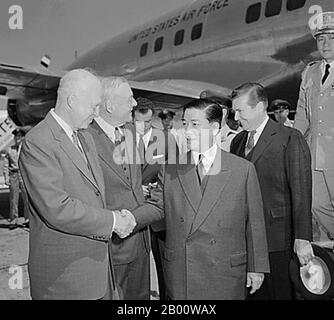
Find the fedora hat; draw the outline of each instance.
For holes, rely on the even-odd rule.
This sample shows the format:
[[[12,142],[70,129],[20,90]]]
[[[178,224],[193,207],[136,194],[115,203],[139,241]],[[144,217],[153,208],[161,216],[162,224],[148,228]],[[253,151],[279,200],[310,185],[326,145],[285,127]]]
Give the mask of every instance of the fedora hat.
[[[303,266],[300,265],[299,260],[296,254],[293,254],[289,267],[290,278],[295,288],[305,300],[330,300],[334,298],[334,254],[333,249],[321,247],[315,244],[312,244],[313,251],[315,256],[307,265]]]

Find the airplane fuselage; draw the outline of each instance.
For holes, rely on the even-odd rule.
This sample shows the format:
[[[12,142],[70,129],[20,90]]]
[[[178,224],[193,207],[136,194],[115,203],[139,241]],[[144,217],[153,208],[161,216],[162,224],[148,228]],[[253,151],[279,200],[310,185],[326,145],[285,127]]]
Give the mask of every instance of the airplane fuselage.
[[[86,66],[93,68],[101,75],[120,75],[132,80],[178,79],[199,81],[216,84],[229,89],[248,81],[259,81],[267,87],[271,98],[285,98],[296,104],[301,71],[309,61],[319,58],[316,49],[316,44],[310,33],[309,26],[310,18],[320,11],[334,10],[329,0],[277,0],[273,1],[217,0],[199,0],[147,24],[119,36],[99,46],[81,57],[71,65],[69,69]]]

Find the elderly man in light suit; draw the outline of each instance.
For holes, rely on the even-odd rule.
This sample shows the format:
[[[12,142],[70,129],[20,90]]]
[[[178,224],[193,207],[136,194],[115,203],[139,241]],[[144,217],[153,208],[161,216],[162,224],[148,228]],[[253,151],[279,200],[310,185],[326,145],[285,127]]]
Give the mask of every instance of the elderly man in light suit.
[[[105,183],[106,204],[108,209],[124,208],[130,210],[133,214],[137,223],[136,231],[123,240],[114,235],[110,244],[113,255],[113,262],[117,283],[121,290],[122,297],[127,300],[150,300],[150,263],[149,258],[150,246],[149,231],[147,225],[151,223],[162,219],[162,215],[158,209],[150,204],[144,204],[144,196],[142,188],[142,181],[141,162],[136,147],[134,124],[126,123],[132,120],[131,110],[136,104],[132,91],[126,79],[119,77],[110,77],[102,79],[104,95],[104,103],[100,110],[100,114],[90,126],[89,130],[95,142]]]
[[[102,92],[101,83],[96,77],[87,71],[79,69],[68,72],[60,81],[56,105],[39,124],[32,129],[27,135],[20,154],[19,165],[29,200],[30,228],[28,269],[30,278],[31,296],[34,299],[105,299],[118,298],[111,262],[111,253],[108,249],[108,243],[114,230],[123,238],[130,233],[136,224],[132,215],[126,212],[107,210],[104,192],[104,182],[94,142],[89,133],[78,134],[78,130],[87,128],[89,124],[98,113]]]
[[[313,223],[313,239],[316,241],[334,241],[334,129],[334,29],[334,12],[326,12],[321,14],[316,17],[317,24],[316,28],[312,29],[312,34],[317,43],[318,50],[323,60],[311,62],[303,72],[296,112],[294,127],[302,132],[310,147],[312,159],[313,197],[312,207]],[[328,243],[332,247],[334,243]]]
[[[215,102],[208,99],[197,99],[184,106],[183,122],[190,151],[180,156],[177,164],[168,163],[160,174],[160,186],[152,191],[151,201],[161,205],[158,200],[162,198],[166,224],[166,243],[164,255],[164,271],[168,298],[173,299],[246,299],[246,287],[251,287],[251,294],[261,286],[265,273],[269,271],[266,236],[261,194],[254,166],[247,161],[220,149],[215,142],[215,137],[219,131],[222,118],[222,108]]]

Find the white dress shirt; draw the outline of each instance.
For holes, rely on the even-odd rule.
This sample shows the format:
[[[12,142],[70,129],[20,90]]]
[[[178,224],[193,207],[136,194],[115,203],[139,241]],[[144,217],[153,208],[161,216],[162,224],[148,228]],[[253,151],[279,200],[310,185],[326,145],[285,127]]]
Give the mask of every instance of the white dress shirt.
[[[150,128],[143,136],[143,140],[145,148],[145,150],[147,150],[151,136],[152,132],[152,128]],[[137,147],[138,147],[140,139],[140,135],[137,131],[136,134],[136,141]]]
[[[207,174],[211,167],[215,159],[217,153],[217,149],[218,147],[216,143],[214,143],[213,146],[204,152],[201,153],[204,157],[202,160],[202,161],[204,168],[205,174]],[[195,163],[196,166],[198,163],[200,153],[198,152],[196,151],[192,151],[192,153]]]
[[[256,132],[254,136],[254,147],[255,147],[265,127],[269,119],[269,117],[267,114],[264,120],[256,130]],[[249,131],[248,135],[248,139],[249,139],[250,133]]]

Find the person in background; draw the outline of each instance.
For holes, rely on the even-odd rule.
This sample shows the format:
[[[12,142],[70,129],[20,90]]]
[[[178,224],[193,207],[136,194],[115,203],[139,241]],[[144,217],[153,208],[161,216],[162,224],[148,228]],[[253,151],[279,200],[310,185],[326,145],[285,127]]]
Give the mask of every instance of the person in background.
[[[23,185],[23,181],[19,170],[18,161],[21,150],[23,140],[25,135],[25,131],[20,128],[16,128],[12,133],[14,136],[14,145],[10,146],[6,152],[4,164],[3,168],[4,170],[3,174],[5,179],[5,184],[9,186],[10,208],[9,223],[10,221],[9,228],[10,230],[14,229],[19,226],[18,222],[19,214],[19,201],[20,191],[22,196],[24,211],[24,221],[23,226],[28,227],[29,225],[29,219],[28,200],[26,192]]]
[[[289,114],[292,112],[290,103],[288,101],[280,99],[274,99],[269,106],[267,113],[268,115],[273,116],[273,119],[277,122],[284,125],[289,127],[293,127],[293,121],[288,118]]]
[[[173,119],[175,115],[175,112],[165,109],[159,113],[158,116],[161,120],[162,121],[163,129],[167,131],[172,129],[173,127]]]
[[[297,254],[301,265],[305,265],[314,257],[312,246],[311,201],[312,193],[311,158],[309,149],[305,140],[299,131],[279,124],[269,118],[267,114],[268,98],[263,86],[257,83],[246,83],[232,90],[232,105],[235,112],[235,118],[240,121],[243,131],[236,135],[231,144],[231,152],[252,162],[255,166],[261,189],[262,195],[268,244],[270,268],[270,273],[266,274],[263,285],[254,295],[250,295],[248,299],[263,300],[293,300],[293,290],[289,275],[289,265],[293,251]]]
[[[333,242],[329,245],[333,247],[334,233],[334,125],[334,11],[330,12],[324,12],[316,16],[317,25],[311,32],[316,42],[319,53],[322,59],[318,61],[314,61],[308,64],[302,74],[302,78],[297,105],[294,128],[298,129],[304,136],[310,148],[312,157],[313,199],[312,207],[313,221],[313,237],[315,241],[327,242],[328,241]]]
[[[230,145],[233,139],[238,132],[238,131],[231,128],[228,124],[229,114],[231,113],[232,105],[232,100],[226,97],[218,97],[214,96],[207,99],[209,99],[216,102],[217,103],[221,106],[223,114],[222,118],[221,127],[219,134],[217,136],[217,142],[221,149],[225,151],[230,152]]]
[[[168,154],[168,132],[152,127],[152,121],[154,114],[155,105],[151,100],[141,97],[137,97],[137,106],[132,109],[133,121],[136,128],[136,142],[138,148],[143,155],[142,178],[144,194],[147,199],[149,199],[151,189],[155,187],[158,177],[158,173],[161,168],[161,165],[167,160]],[[159,292],[159,300],[166,300],[164,276],[162,267],[165,241],[165,225],[163,220],[150,225],[151,245],[153,255],[155,262],[157,272]]]

